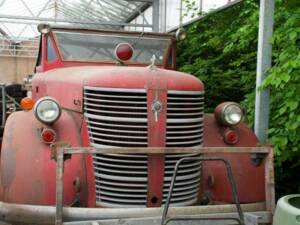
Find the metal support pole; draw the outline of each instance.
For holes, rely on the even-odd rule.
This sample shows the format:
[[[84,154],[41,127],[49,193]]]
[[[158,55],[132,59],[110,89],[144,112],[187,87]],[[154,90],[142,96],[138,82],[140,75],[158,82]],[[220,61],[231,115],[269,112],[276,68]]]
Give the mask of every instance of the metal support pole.
[[[56,210],[55,225],[62,225],[63,223],[63,186],[64,168],[64,154],[63,149],[59,148],[58,149],[57,153],[56,171]]]
[[[202,14],[203,8],[203,0],[200,0],[199,3],[199,13]]]
[[[160,2],[161,12],[161,32],[166,32],[167,24],[167,0],[163,0]]]
[[[152,20],[153,32],[159,32],[159,23],[160,19],[159,18],[160,4],[160,0],[153,0],[153,2],[152,9],[153,7],[152,15],[153,19]]]
[[[258,43],[257,64],[256,92],[255,111],[255,132],[260,142],[264,143],[267,139],[267,134],[269,122],[269,88],[262,89],[260,92],[258,89],[261,85],[268,74],[268,70],[271,68],[272,52],[272,46],[270,42],[273,33],[274,9],[274,0],[260,0],[260,6],[259,29]]]
[[[5,85],[1,85],[1,90],[2,100],[1,98],[2,106],[2,119],[1,126],[3,127],[5,126],[6,116],[6,98]]]

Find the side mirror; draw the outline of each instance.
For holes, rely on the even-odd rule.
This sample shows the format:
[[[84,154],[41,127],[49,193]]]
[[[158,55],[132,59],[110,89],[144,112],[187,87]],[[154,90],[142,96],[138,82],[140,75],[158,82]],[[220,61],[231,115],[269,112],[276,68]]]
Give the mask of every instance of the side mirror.
[[[181,41],[185,39],[186,39],[187,35],[186,30],[182,27],[181,27],[178,29],[177,30],[175,34],[176,39],[177,41]]]
[[[48,24],[39,24],[37,28],[40,33],[44,34],[48,34],[51,30],[51,26]]]

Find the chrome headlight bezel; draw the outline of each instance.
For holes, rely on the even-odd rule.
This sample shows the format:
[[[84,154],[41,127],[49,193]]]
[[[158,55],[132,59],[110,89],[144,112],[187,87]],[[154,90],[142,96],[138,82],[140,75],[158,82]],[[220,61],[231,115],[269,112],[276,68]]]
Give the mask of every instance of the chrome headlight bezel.
[[[226,102],[217,106],[215,110],[215,116],[218,122],[219,122],[223,125],[228,126],[235,126],[242,122],[244,115],[243,111],[240,105],[234,102]]]
[[[49,125],[49,124],[53,124],[55,122],[59,119],[61,115],[61,110],[62,112],[60,105],[57,100],[51,97],[43,97],[36,102],[34,106],[34,114],[37,119],[38,120],[43,123]],[[52,113],[53,115],[48,115],[48,119],[47,117],[45,114],[45,113]],[[49,112],[51,109],[52,111],[53,112]],[[46,111],[46,110],[49,111],[47,112]]]

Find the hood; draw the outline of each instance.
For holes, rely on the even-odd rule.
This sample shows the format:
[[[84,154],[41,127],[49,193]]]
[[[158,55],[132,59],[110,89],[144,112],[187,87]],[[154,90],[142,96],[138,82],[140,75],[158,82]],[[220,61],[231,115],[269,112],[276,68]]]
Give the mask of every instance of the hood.
[[[202,82],[194,76],[184,73],[162,69],[151,69],[148,67],[137,67],[115,66],[85,66],[81,67],[76,67],[60,68],[42,73],[36,74],[33,79],[33,97],[36,99],[45,96],[51,96],[58,100],[64,108],[81,112],[82,110],[83,87],[85,86],[115,88],[138,89],[156,89],[179,90],[202,91],[204,88]]]

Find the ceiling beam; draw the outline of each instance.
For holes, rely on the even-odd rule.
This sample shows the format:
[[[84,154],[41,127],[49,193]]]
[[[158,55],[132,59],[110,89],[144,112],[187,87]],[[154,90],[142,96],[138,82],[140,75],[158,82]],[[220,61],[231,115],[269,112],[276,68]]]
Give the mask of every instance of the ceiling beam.
[[[146,3],[144,4],[127,18],[126,19],[124,22],[129,23],[135,19],[140,15],[141,15],[141,13],[145,12],[151,5],[150,3]]]
[[[14,16],[2,14],[0,14],[0,23],[2,18],[3,19],[7,21],[8,24],[10,19],[11,20],[14,21],[18,20],[20,24],[25,24],[24,21],[33,21],[37,23],[44,22],[49,22],[66,23],[73,24],[92,25],[101,25],[120,26],[124,26],[143,27],[152,27],[151,25],[139,24],[131,24],[124,22],[126,23],[112,22],[107,22],[101,21],[97,22],[89,21],[78,21],[61,19],[57,19],[41,17],[20,16]]]

